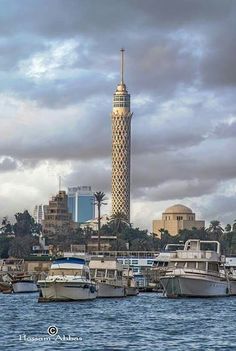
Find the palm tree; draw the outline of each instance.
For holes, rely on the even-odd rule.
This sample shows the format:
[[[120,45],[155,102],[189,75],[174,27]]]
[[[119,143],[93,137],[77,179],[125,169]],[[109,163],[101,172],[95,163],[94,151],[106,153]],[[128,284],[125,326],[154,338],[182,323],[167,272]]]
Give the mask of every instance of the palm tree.
[[[225,232],[229,233],[230,231],[231,233],[231,225],[229,224],[227,224],[225,228]]]
[[[233,231],[236,231],[236,220],[234,220],[234,222],[232,226]]]
[[[123,212],[119,212],[112,214],[111,219],[109,224],[112,225],[113,229],[113,231],[117,233],[121,233],[123,229],[127,228],[129,225],[127,217]]]
[[[100,240],[101,222],[101,206],[106,204],[105,202],[104,204],[105,197],[105,193],[100,191],[94,193],[95,201],[96,206],[97,204],[98,214],[98,251],[100,251]]]
[[[219,240],[222,235],[224,231],[224,230],[221,226],[220,221],[216,220],[214,220],[210,222],[210,225],[208,229],[208,232],[213,234],[214,235],[214,239],[215,239]]]

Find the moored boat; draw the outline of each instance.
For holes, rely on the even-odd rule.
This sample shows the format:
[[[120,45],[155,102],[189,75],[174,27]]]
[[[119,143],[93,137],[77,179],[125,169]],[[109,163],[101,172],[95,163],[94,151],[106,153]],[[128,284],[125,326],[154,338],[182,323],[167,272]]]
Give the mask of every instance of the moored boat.
[[[94,280],[97,286],[98,292],[97,297],[125,297],[125,288],[122,277],[123,269],[122,264],[118,262],[115,258],[107,257],[95,257],[91,259],[89,265],[92,279]]]
[[[135,281],[133,272],[132,268],[128,267],[128,268],[123,270],[123,279],[125,286],[125,292],[126,296],[135,296],[139,294],[139,289],[138,289],[136,281]]]
[[[161,277],[160,281],[164,289],[165,296],[174,298],[179,297],[208,297],[229,296],[234,295],[234,282],[230,280],[228,274],[224,268],[224,264],[220,252],[220,243],[216,241],[203,241],[191,239],[186,242],[183,250],[177,250],[175,255],[170,260],[168,269],[165,276]],[[217,248],[215,250],[208,248],[213,245]],[[222,266],[223,270],[219,271]]]
[[[31,279],[26,279],[29,277],[21,277],[23,278],[18,278],[13,280],[12,283],[12,289],[13,293],[31,293],[38,292],[38,288],[36,283],[35,281]]]
[[[48,276],[43,280],[39,280],[38,284],[41,290],[41,295],[39,301],[59,301],[82,300],[88,300],[95,299],[97,295],[96,285],[91,281],[89,268],[86,263],[84,259],[72,257],[68,257],[64,258],[60,258],[54,261],[51,266]]]
[[[7,292],[20,293],[31,293],[38,292],[38,288],[36,283],[33,279],[31,275],[24,273],[17,273],[13,275],[8,273],[7,274],[3,276],[4,284],[9,286],[8,290],[6,289]]]

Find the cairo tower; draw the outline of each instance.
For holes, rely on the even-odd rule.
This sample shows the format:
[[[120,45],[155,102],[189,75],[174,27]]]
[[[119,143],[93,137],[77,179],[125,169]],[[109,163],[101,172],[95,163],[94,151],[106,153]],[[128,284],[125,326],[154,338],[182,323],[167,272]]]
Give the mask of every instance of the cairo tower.
[[[127,219],[130,223],[130,163],[131,141],[131,122],[132,114],[130,111],[130,95],[127,90],[124,81],[124,49],[121,49],[121,81],[117,86],[116,91],[113,97],[112,126],[112,214],[123,213]]]

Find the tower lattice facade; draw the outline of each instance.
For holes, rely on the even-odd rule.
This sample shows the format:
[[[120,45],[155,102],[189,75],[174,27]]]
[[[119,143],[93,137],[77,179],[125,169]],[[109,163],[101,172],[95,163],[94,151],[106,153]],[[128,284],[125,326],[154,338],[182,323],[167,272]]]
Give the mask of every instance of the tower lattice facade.
[[[129,222],[130,220],[130,164],[131,142],[131,122],[132,114],[130,111],[130,95],[127,90],[124,81],[124,49],[121,49],[121,81],[118,85],[113,97],[112,126],[112,214],[123,213],[126,217]]]

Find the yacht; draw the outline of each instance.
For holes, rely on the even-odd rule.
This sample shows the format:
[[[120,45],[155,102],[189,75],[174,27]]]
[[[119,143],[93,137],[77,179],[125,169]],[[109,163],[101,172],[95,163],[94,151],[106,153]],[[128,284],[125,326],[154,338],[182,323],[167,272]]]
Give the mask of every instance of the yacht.
[[[55,260],[52,264],[50,268],[48,276],[43,280],[39,280],[38,284],[41,290],[41,295],[38,301],[59,301],[82,300],[86,300],[95,299],[97,295],[96,286],[90,279],[90,273],[89,268],[86,263],[84,259],[72,257],[63,257]]]
[[[139,294],[139,290],[137,286],[137,282],[135,281],[133,272],[132,268],[129,267],[123,270],[123,279],[125,286],[125,292],[126,296],[135,296]]]
[[[207,297],[228,296],[236,294],[236,281],[230,279],[224,267],[224,263],[220,251],[220,243],[216,241],[203,241],[192,239],[185,242],[184,250],[177,250],[174,256],[170,258],[168,269],[165,275],[159,278],[164,290],[164,294],[168,297],[176,298],[177,297]]]
[[[97,293],[97,297],[125,297],[125,287],[122,276],[123,272],[123,268],[122,264],[117,261],[116,258],[106,257],[92,257],[89,264],[92,279],[94,280],[97,285],[98,292]]]
[[[184,244],[167,244],[164,249],[164,250],[159,253],[154,259],[153,262],[151,269],[153,280],[154,282],[158,284],[160,282],[160,278],[165,275],[169,265],[171,258],[175,257],[176,253],[176,250],[179,250],[184,248]]]

